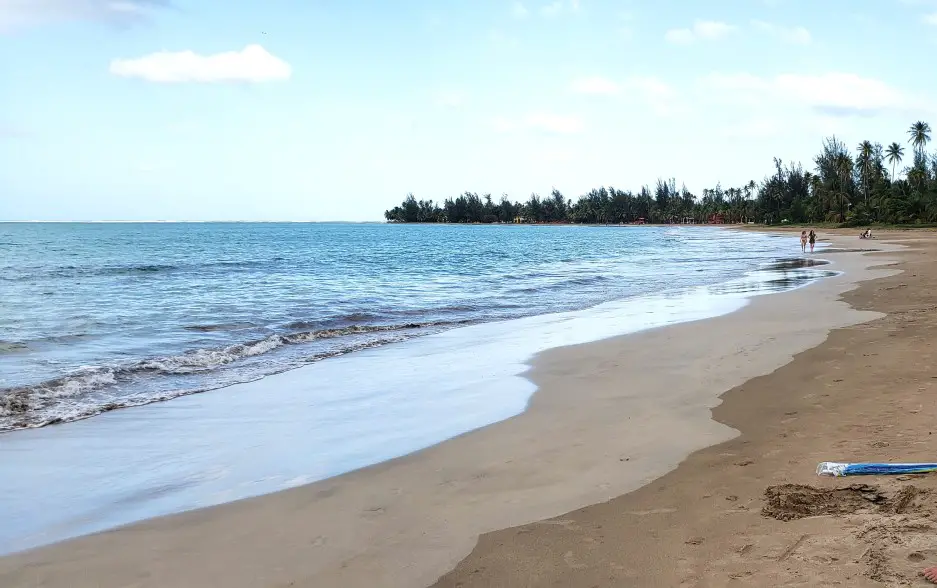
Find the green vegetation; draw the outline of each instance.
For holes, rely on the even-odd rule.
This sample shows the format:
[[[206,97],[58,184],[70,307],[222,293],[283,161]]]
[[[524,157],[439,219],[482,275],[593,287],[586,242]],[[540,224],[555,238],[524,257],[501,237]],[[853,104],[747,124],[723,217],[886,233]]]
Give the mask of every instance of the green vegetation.
[[[629,223],[643,219],[651,223],[686,222],[831,223],[854,225],[878,223],[905,225],[937,222],[937,154],[928,154],[926,148],[931,138],[931,126],[920,120],[907,130],[912,158],[908,167],[900,168],[905,159],[905,148],[896,141],[887,147],[868,141],[860,142],[854,153],[835,137],[825,138],[820,153],[813,159],[813,171],[806,171],[800,163],[784,164],[779,158],[774,158],[774,172],[759,183],[752,181],[738,187],[704,189],[700,197],[677,185],[676,179],[658,180],[654,189],[644,185],[638,193],[603,187],[593,190],[573,202],[555,189],[547,199],[533,193],[525,203],[512,202],[506,194],[496,203],[489,194],[464,193],[439,205],[431,200],[418,200],[410,193],[401,205],[385,212],[385,217],[389,222],[458,223]]]

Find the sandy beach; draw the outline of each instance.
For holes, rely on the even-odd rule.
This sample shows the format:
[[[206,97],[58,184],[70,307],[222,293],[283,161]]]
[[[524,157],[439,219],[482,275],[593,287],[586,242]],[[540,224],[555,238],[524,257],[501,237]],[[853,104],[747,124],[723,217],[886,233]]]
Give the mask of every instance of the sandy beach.
[[[926,478],[860,480],[876,488],[849,488],[856,481],[817,479],[813,469],[822,460],[926,461],[932,459],[930,433],[937,410],[927,400],[934,382],[929,371],[934,325],[931,296],[937,277],[931,261],[937,242],[931,233],[896,232],[867,243],[849,231],[832,238],[834,250],[816,253],[845,273],[794,291],[755,298],[742,310],[725,316],[542,353],[533,363],[528,377],[539,387],[526,413],[400,459],[280,493],[148,521],[0,559],[0,585],[92,587],[285,586],[609,586],[836,585],[904,585],[927,561],[937,563],[937,541],[929,539],[931,509],[925,497],[937,487]]]
[[[937,277],[933,262],[937,241],[933,233],[897,232],[877,237],[910,247],[901,253],[870,254],[868,258],[897,259],[902,273],[867,283],[842,298],[857,309],[888,313],[879,320],[835,330],[823,344],[797,356],[794,361],[771,374],[751,380],[725,394],[712,417],[742,433],[733,440],[697,452],[669,474],[628,495],[541,522],[484,535],[472,555],[436,584],[440,586],[887,586],[928,585],[919,575],[924,566],[937,564],[937,540],[934,535],[937,484],[932,476],[819,479],[813,471],[819,461],[932,461],[935,448],[932,357],[935,326],[933,293]],[[850,231],[837,241],[849,247]]]

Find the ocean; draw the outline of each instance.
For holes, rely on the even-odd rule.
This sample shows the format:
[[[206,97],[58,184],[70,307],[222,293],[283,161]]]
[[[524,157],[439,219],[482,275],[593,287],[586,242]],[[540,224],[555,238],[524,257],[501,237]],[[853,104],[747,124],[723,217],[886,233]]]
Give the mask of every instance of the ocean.
[[[0,535],[1,553],[141,519],[268,492],[329,477],[404,454],[521,412],[534,389],[520,374],[537,351],[733,312],[752,296],[800,287],[828,274],[820,261],[803,260],[796,237],[739,232],[710,227],[483,226],[261,223],[0,223],[0,432],[0,519],[7,521]]]
[[[0,431],[58,423],[243,382],[343,354],[474,323],[588,308],[603,302],[730,281],[792,252],[787,240],[704,228],[303,224],[183,224],[0,224]]]

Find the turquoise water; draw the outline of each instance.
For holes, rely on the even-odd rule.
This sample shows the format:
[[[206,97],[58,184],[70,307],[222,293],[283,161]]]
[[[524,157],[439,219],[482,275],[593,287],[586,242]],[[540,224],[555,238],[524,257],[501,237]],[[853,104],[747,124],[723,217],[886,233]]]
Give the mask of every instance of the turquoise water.
[[[470,324],[588,308],[604,302],[655,293],[683,291],[694,286],[725,283],[798,251],[791,239],[696,227],[456,226],[320,224],[7,223],[0,228],[0,431],[58,423],[252,380],[329,358]]]

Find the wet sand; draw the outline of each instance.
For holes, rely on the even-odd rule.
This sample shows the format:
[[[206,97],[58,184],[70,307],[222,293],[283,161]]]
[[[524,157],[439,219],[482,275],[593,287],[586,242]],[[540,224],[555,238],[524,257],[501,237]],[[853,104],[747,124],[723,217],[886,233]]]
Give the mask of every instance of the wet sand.
[[[905,431],[894,421],[901,401],[866,392],[868,386],[844,385],[867,363],[887,358],[877,377],[890,383],[909,361],[925,370],[923,351],[907,341],[903,357],[891,351],[903,331],[890,338],[880,327],[900,314],[833,333],[830,341],[771,375],[796,355],[823,342],[831,330],[881,318],[878,312],[856,311],[837,298],[861,280],[892,274],[892,269],[866,270],[877,261],[856,251],[823,255],[847,273],[792,292],[755,298],[745,309],[723,317],[547,352],[537,357],[529,377],[540,387],[526,413],[403,458],[293,490],[145,522],[0,559],[0,586],[230,586],[427,586],[456,565],[439,585],[495,586],[722,585],[727,575],[749,571],[704,572],[714,561],[749,554],[757,568],[776,540],[783,546],[791,525],[810,524],[816,517],[784,523],[758,515],[766,485],[792,481],[818,482],[812,475],[817,460],[850,457],[848,441],[867,433],[868,422],[890,411],[894,435]],[[929,294],[899,277],[872,282],[864,291],[880,292],[885,283],[921,304]],[[772,388],[771,380],[807,360],[807,375],[783,378]],[[832,347],[844,333],[870,338]],[[808,540],[795,533],[799,545],[779,561],[789,562]],[[820,433],[837,433],[841,446],[825,445]],[[918,406],[914,415],[923,426],[933,416]],[[870,460],[886,453],[863,440]],[[720,394],[739,385],[714,412]],[[889,252],[885,258],[929,259]],[[874,345],[875,335],[887,338],[889,346]],[[594,504],[559,518],[530,523]],[[851,419],[843,411],[865,408]],[[881,356],[863,355],[870,346]],[[846,236],[842,249],[856,238]]]
[[[716,420],[741,431],[740,437],[695,453],[671,473],[630,494],[548,520],[484,535],[470,557],[435,585],[443,587],[458,586],[889,586],[928,585],[919,575],[923,567],[937,564],[937,476],[818,478],[814,469],[819,461],[934,461],[937,456],[934,344],[937,339],[937,233],[880,233],[870,247],[888,239],[902,242],[914,249],[884,257],[900,259],[903,273],[868,283],[843,298],[854,307],[888,313],[882,319],[834,331],[824,344],[797,356],[793,362],[769,375],[751,380],[727,393],[712,413]]]

